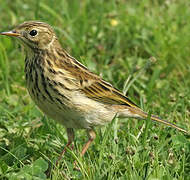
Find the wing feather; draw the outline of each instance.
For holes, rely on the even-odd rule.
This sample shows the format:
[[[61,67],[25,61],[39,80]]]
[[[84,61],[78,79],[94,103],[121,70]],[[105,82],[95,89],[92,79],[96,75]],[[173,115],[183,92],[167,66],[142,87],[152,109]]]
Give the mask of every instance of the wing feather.
[[[122,93],[106,82],[100,79],[100,80],[89,83],[89,86],[88,84],[84,84],[86,85],[81,88],[83,89],[81,89],[86,96],[97,101],[99,101],[106,104],[120,105],[124,105],[132,107],[136,107],[138,106],[129,99],[129,98],[122,94]]]
[[[64,63],[64,69],[68,71],[69,76],[75,79],[78,83],[77,82],[77,86],[81,87],[79,88],[87,97],[100,102],[102,103],[116,105],[124,105],[132,107],[138,107],[136,104],[131,101],[128,97],[124,95],[118,90],[112,86],[112,85],[105,81],[95,74],[89,71],[85,66],[80,63],[74,58],[67,54],[67,60],[69,60],[66,64],[66,66]]]

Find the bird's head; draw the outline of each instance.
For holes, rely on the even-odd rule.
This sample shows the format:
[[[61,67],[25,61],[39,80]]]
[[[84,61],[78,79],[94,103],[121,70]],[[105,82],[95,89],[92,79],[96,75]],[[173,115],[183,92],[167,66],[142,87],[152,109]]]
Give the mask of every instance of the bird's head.
[[[57,39],[53,30],[51,26],[45,23],[36,21],[28,21],[19,25],[11,31],[5,32],[0,33],[0,35],[4,35],[17,37],[22,43],[25,46],[31,49],[32,50],[44,50],[49,48],[53,42]]]

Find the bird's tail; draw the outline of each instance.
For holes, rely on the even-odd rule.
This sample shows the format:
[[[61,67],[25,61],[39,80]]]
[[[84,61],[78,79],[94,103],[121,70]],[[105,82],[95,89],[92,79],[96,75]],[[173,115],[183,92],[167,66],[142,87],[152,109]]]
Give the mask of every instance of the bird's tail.
[[[161,123],[176,129],[184,133],[189,134],[189,132],[182,128],[174,124],[167,121],[163,120],[157,116],[153,115],[150,115],[150,119],[157,122]],[[138,114],[140,118],[141,118],[145,119],[149,117],[149,115],[140,109],[138,108],[134,108],[135,107],[128,109],[132,112],[130,113]]]

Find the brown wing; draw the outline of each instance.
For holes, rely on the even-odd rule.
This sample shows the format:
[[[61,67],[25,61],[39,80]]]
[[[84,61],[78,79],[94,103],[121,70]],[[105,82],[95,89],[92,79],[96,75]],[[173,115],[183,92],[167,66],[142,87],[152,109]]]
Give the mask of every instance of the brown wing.
[[[103,80],[98,76],[95,74],[91,72],[84,66],[79,62],[68,54],[66,54],[69,61],[65,62],[66,63],[64,67],[64,69],[70,72],[69,75],[71,78],[76,80],[80,90],[88,97],[97,101],[108,104],[123,105],[134,107],[138,107],[137,105],[130,100],[119,91],[116,89],[110,84]]]
[[[113,87],[113,86],[106,82],[100,79],[95,81],[93,80],[89,80],[89,83],[83,83],[86,85],[83,85],[81,90],[85,93],[85,95],[94,100],[99,101],[106,104],[124,105],[132,107],[137,107],[137,105],[131,101],[128,97],[124,96],[121,92],[114,88]]]

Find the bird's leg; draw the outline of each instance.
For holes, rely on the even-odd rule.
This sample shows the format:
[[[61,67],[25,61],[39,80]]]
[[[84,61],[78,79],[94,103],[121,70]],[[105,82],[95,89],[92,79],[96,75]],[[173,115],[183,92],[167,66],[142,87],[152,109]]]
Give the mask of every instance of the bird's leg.
[[[91,143],[92,143],[96,136],[96,135],[93,129],[89,129],[91,130],[87,130],[87,131],[89,138],[88,140],[83,147],[81,152],[81,156],[83,156],[89,147]],[[77,167],[77,164],[75,159],[74,164],[74,169],[79,171],[81,169]]]
[[[82,151],[81,152],[81,156],[83,156],[89,147],[91,143],[92,143],[96,136],[95,131],[92,129],[88,130],[87,130],[89,137],[88,141],[87,142],[83,147]]]
[[[73,128],[68,128],[66,129],[68,138],[68,142],[61,153],[57,161],[56,160],[56,165],[58,165],[58,163],[66,151],[68,147],[69,149],[69,147],[72,143],[74,140],[74,132]]]

